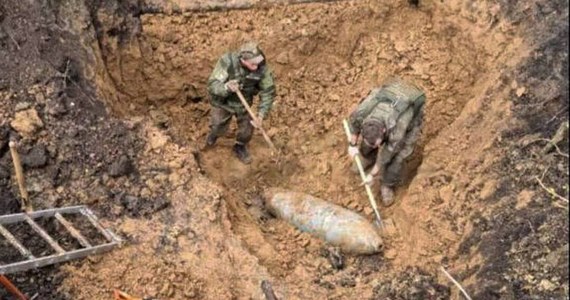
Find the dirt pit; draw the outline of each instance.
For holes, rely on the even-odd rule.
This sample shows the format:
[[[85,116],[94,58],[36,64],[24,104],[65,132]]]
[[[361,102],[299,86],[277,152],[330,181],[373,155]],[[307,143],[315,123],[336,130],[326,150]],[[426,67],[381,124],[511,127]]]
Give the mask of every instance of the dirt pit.
[[[422,2],[418,9],[402,1],[347,1],[207,12],[188,11],[182,2],[170,10],[123,4],[85,4],[92,36],[85,42],[92,56],[83,63],[83,77],[94,86],[105,105],[119,121],[105,114],[92,118],[97,135],[90,139],[86,124],[78,137],[104,146],[80,162],[91,167],[82,174],[69,167],[80,163],[72,159],[58,165],[61,181],[45,189],[54,188],[52,204],[72,204],[78,187],[85,191],[77,201],[95,206],[104,221],[128,241],[125,247],[108,254],[59,266],[56,292],[49,297],[65,299],[106,299],[115,288],[137,295],[169,299],[264,299],[260,282],[269,281],[279,299],[460,299],[460,293],[439,270],[443,265],[479,299],[518,298],[522,295],[568,296],[568,266],[538,276],[539,269],[520,268],[516,263],[487,267],[493,257],[520,258],[515,246],[529,230],[556,228],[556,237],[568,236],[564,211],[529,195],[499,175],[512,169],[499,168],[511,147],[511,136],[503,135],[507,127],[520,126],[525,134],[537,134],[522,125],[526,117],[517,115],[515,100],[530,94],[531,83],[520,68],[543,43],[515,20],[527,8],[487,1],[476,4],[452,0],[446,3]],[[307,193],[358,212],[372,221],[375,217],[356,175],[350,172],[342,121],[369,90],[394,74],[414,82],[426,90],[427,100],[422,138],[406,168],[403,185],[397,190],[397,201],[392,207],[380,209],[383,217],[392,227],[383,234],[385,252],[371,256],[342,255],[344,268],[330,264],[336,250],[305,233],[301,233],[283,221],[262,215],[256,205],[259,196],[266,187],[278,187]],[[231,153],[236,126],[209,151],[200,150],[208,131],[209,109],[205,83],[217,58],[249,38],[259,41],[275,74],[278,96],[265,127],[282,154],[277,162],[258,133],[249,146],[254,163],[244,166]],[[502,245],[500,254],[487,249],[490,237],[502,240],[511,231],[492,230],[480,224],[510,225],[518,238]],[[557,253],[550,261],[557,260],[567,247],[553,240],[535,246],[538,258]],[[524,197],[538,209],[553,211],[551,220],[531,213],[525,206],[513,208]],[[553,156],[535,165],[559,164],[548,185],[569,166]],[[519,230],[519,213],[531,216],[529,228]],[[538,133],[549,139],[562,118]],[[550,109],[560,109],[569,100],[563,94]],[[507,215],[498,219],[498,208]],[[560,151],[567,152],[567,138]],[[53,162],[62,160],[54,154]]]

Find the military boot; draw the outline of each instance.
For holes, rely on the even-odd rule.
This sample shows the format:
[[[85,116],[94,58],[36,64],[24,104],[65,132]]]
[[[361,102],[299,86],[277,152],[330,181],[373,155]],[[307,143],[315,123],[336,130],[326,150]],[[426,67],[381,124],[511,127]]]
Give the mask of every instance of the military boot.
[[[381,189],[382,202],[383,206],[387,207],[392,205],[394,202],[394,191],[392,187],[384,185],[381,185],[380,191]]]
[[[217,140],[217,136],[212,133],[209,133],[206,139],[206,141],[205,148],[208,149],[214,146]]]
[[[239,144],[235,144],[233,148],[233,150],[235,154],[240,161],[245,164],[247,164],[251,163],[251,158],[249,153],[245,145]]]

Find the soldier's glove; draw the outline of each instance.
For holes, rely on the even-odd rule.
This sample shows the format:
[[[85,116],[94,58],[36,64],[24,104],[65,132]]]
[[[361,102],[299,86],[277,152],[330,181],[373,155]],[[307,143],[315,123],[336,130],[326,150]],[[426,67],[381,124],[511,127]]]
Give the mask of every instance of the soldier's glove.
[[[251,124],[256,128],[258,129],[262,128],[263,119],[261,115],[258,115],[256,119],[257,119],[257,122],[256,122],[253,120],[251,120]]]
[[[235,80],[229,80],[229,81],[225,83],[225,86],[226,90],[233,92],[235,92],[234,93],[240,89],[240,86],[239,81],[234,79]]]
[[[367,174],[362,184],[363,185],[367,185],[371,187],[374,183],[374,176],[371,175],[371,174]]]
[[[348,153],[352,160],[355,156],[359,154],[358,146],[353,146],[349,145],[348,149]]]

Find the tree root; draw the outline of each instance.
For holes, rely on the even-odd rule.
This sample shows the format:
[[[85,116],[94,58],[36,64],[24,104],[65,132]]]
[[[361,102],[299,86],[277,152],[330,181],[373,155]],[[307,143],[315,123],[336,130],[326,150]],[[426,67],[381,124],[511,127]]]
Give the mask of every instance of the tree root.
[[[570,202],[566,198],[556,193],[553,188],[549,188],[545,186],[541,179],[537,176],[535,178],[538,182],[541,187],[548,193],[552,196],[557,198],[567,203]]]
[[[542,154],[546,154],[550,152],[553,148],[556,148],[557,153],[567,158],[569,157],[568,154],[562,153],[557,145],[560,142],[566,137],[568,130],[569,126],[569,122],[567,121],[562,123],[556,132],[552,139],[548,140],[544,139],[546,141],[548,141],[548,143],[542,150]]]
[[[467,294],[467,293],[461,285],[447,272],[443,266],[442,265],[441,270],[459,289],[462,292],[466,299],[471,300],[473,299]]]

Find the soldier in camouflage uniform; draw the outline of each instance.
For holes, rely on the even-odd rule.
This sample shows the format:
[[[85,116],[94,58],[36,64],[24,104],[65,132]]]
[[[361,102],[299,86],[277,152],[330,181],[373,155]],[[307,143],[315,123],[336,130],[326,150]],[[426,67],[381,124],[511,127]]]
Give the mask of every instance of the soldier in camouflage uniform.
[[[257,117],[260,123],[267,115],[271,109],[275,97],[276,91],[273,75],[266,63],[265,56],[255,42],[246,42],[238,51],[224,54],[218,61],[208,80],[208,91],[211,96],[211,102],[212,108],[211,113],[210,132],[207,137],[206,146],[210,147],[214,145],[217,139],[225,133],[233,115],[237,118],[238,130],[236,140],[233,150],[240,161],[247,164],[252,161],[247,149],[247,145],[252,137],[254,127],[260,127],[262,124],[253,124],[251,118],[235,92],[240,89],[250,107],[255,95],[259,94],[260,100]]]
[[[411,155],[421,132],[423,113],[423,108],[426,98],[424,92],[416,86],[397,78],[391,78],[380,87],[372,90],[367,97],[363,99],[355,111],[350,115],[349,124],[352,135],[348,151],[351,158],[361,153],[364,169],[374,165],[368,174],[365,183],[370,185],[374,182],[373,177],[380,175],[382,202],[386,207],[394,202],[394,187],[398,185],[403,162]],[[357,144],[360,135],[362,138],[359,148]]]

